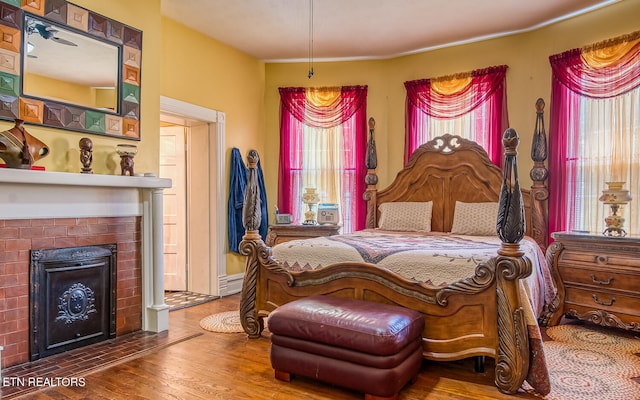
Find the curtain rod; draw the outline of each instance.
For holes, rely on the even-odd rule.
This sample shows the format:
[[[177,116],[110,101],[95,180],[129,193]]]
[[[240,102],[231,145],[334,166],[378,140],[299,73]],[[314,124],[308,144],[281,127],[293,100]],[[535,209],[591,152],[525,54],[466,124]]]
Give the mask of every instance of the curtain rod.
[[[626,42],[630,42],[635,40],[640,39],[640,31],[636,31],[631,33],[623,35],[613,38],[591,44],[585,46],[581,48],[581,52],[591,52],[589,51],[599,50]]]

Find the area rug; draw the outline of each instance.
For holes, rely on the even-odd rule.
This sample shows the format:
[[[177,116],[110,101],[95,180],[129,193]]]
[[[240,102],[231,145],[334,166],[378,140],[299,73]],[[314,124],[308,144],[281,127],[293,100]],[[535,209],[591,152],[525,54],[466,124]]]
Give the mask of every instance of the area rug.
[[[633,399],[640,400],[640,383],[633,379],[640,377],[640,339],[616,330],[592,326],[566,324],[548,328],[545,333],[552,339],[544,342],[544,350],[551,381],[551,392],[543,399],[554,400],[610,400]],[[527,391],[532,392],[530,387],[525,384]]]
[[[239,333],[244,332],[240,320],[239,309],[234,311],[220,312],[203,318],[200,322],[200,326],[207,331],[223,333]]]
[[[184,308],[201,304],[218,299],[220,297],[210,295],[197,293],[188,291],[165,291],[165,303],[170,307],[169,311],[173,311]]]

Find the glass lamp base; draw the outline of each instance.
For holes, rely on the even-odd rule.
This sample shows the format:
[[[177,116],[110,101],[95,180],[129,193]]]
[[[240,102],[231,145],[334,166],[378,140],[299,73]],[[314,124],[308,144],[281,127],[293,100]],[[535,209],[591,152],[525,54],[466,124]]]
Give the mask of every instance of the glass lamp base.
[[[627,233],[624,229],[618,228],[608,228],[603,231],[603,235],[608,236],[610,236],[623,237],[627,235]]]

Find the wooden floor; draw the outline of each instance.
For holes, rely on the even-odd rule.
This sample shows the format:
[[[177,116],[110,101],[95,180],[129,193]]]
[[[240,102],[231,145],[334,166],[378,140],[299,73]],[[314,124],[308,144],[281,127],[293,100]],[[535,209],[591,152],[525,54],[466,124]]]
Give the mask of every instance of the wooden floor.
[[[275,380],[269,361],[269,339],[266,332],[260,339],[248,339],[244,333],[213,333],[202,330],[198,324],[202,318],[215,312],[235,310],[239,308],[239,295],[234,295],[196,306],[170,312],[170,331],[172,335],[185,335],[202,332],[203,334],[142,356],[90,374],[85,377],[84,386],[66,387],[60,386],[29,394],[28,399],[151,399],[227,399],[239,400],[246,399],[321,400],[364,399],[363,394],[350,391],[316,382],[310,379],[295,377],[288,383]],[[500,393],[494,386],[493,361],[487,361],[486,373],[474,373],[472,360],[448,363],[423,362],[422,370],[416,382],[403,389],[399,396],[399,400],[448,399],[536,399],[532,394],[521,393],[511,396]]]

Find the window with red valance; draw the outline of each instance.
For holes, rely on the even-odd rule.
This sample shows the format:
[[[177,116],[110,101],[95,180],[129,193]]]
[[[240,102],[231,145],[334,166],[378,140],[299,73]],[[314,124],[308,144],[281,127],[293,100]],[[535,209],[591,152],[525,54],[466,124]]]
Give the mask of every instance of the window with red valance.
[[[362,197],[366,187],[364,180],[366,173],[365,159],[367,136],[366,110],[367,86],[345,86],[324,88],[280,88],[280,149],[278,191],[278,209],[284,213],[291,213],[295,222],[303,222],[305,209],[301,198],[305,188],[316,187],[322,203],[335,203],[339,205],[343,233],[365,228],[366,205]]]
[[[502,160],[501,139],[503,133],[508,127],[508,116],[506,102],[506,76],[507,66],[503,65],[440,78],[426,79],[404,82],[407,91],[405,125],[405,165],[414,150],[422,144],[436,137],[447,133],[475,141],[486,150],[494,164],[500,165]]]

